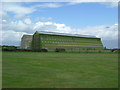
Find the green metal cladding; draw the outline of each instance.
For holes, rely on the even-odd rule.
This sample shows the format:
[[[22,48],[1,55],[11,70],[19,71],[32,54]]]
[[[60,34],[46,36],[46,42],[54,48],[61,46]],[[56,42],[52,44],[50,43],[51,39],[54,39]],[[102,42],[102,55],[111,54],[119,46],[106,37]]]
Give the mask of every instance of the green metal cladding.
[[[51,34],[47,34],[36,32],[33,36],[32,42],[32,46],[31,44],[33,50],[47,49],[48,51],[52,51],[56,49],[57,48],[64,49],[69,51],[70,50],[74,50],[72,51],[77,50],[94,50],[103,49],[103,46],[100,38],[92,37],[81,37],[75,36],[59,35]]]

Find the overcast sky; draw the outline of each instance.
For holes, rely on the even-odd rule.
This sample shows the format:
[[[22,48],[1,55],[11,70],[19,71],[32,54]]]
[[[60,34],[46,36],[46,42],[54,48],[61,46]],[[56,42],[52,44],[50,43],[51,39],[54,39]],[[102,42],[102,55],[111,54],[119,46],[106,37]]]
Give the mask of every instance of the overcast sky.
[[[32,34],[36,31],[49,31],[63,33],[79,34],[92,35],[96,36],[102,39],[102,44],[103,42],[104,47],[111,48],[117,48],[118,46],[118,9],[117,2],[91,2],[8,2],[2,2],[2,8],[0,11],[0,15],[2,15],[2,20],[1,18],[0,23],[2,26],[2,45],[20,45],[20,41],[23,34]]]

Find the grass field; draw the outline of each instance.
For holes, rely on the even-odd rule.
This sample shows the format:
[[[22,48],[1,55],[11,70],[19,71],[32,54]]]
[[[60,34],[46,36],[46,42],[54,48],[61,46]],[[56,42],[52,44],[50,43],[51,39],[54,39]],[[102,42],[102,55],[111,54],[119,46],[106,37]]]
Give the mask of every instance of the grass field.
[[[35,52],[3,52],[3,85],[2,83],[3,88],[117,88],[118,86],[118,54],[116,53],[59,53],[53,52],[55,53],[49,52],[45,53]]]

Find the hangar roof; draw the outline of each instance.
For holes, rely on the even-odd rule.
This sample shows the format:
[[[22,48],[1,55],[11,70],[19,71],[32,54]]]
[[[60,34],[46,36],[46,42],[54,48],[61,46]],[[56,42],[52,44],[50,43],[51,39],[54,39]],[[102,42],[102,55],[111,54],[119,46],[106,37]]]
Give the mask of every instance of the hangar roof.
[[[33,35],[23,35],[22,38],[32,38]]]
[[[96,36],[88,35],[76,34],[64,33],[51,32],[43,31],[37,31],[34,33],[45,34],[58,35],[69,36],[82,37],[97,38]]]

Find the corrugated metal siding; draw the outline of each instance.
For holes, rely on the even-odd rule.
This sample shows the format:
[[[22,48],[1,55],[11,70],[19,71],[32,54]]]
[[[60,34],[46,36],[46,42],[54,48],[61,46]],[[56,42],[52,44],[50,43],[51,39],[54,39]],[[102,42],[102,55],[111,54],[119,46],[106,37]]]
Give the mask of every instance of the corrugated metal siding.
[[[40,44],[40,35],[36,34],[33,35],[32,44],[32,49],[35,50],[40,50],[42,48]]]
[[[30,49],[31,48],[32,36],[33,35],[23,35],[22,39],[21,40],[21,49]]]
[[[35,35],[37,35],[41,38],[39,38],[42,45],[41,46],[40,44],[41,48],[45,48],[51,50],[51,49],[54,50],[57,48],[63,48],[67,50],[69,49],[74,50],[78,50],[78,48],[81,49],[103,49],[103,44],[102,46],[101,39],[99,38],[90,38],[86,37],[88,38],[84,37],[80,37],[70,36],[57,35],[47,34],[35,33]],[[39,45],[36,45],[37,48]]]

